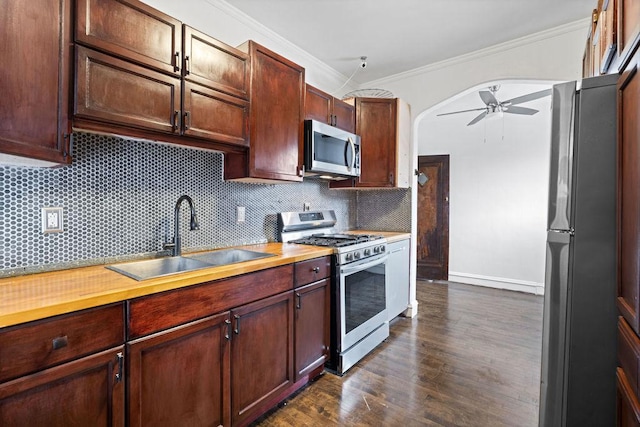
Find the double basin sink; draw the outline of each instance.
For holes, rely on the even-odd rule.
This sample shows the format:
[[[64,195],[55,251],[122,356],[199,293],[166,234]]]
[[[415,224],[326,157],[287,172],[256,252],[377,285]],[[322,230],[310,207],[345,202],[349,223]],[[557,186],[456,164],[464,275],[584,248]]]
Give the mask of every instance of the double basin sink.
[[[200,253],[186,256],[179,256],[146,260],[125,263],[107,266],[107,268],[139,281],[180,273],[202,269],[238,263],[268,257],[275,256],[274,254],[240,249],[226,249]]]

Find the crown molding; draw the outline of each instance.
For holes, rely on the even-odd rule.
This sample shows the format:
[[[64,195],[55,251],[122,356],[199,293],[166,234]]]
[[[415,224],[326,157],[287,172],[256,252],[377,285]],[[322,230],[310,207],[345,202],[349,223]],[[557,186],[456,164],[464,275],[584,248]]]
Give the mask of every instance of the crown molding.
[[[370,81],[360,85],[360,87],[381,87],[387,84],[424,74],[448,67],[466,63],[478,59],[549,39],[580,30],[585,31],[585,37],[592,19],[587,18],[535,33],[466,54],[434,63],[379,79]]]
[[[305,50],[280,35],[246,14],[226,1],[222,0],[203,0],[207,3],[221,11],[223,13],[231,17],[262,35],[266,39],[272,41],[274,44],[282,46],[288,50],[293,52],[300,57],[317,71],[332,79],[339,81],[345,81],[348,77],[339,72]]]

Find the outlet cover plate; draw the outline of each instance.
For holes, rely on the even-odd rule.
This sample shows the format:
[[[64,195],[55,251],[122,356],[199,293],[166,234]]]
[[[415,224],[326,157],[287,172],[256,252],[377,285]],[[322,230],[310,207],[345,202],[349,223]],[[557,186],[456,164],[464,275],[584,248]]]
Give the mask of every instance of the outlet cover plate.
[[[43,207],[41,211],[42,223],[42,233],[57,233],[63,231],[63,207]]]

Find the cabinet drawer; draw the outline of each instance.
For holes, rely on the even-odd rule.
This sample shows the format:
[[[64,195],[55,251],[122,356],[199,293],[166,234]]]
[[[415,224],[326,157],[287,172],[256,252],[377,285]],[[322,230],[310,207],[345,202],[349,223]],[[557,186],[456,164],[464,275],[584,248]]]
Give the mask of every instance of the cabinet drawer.
[[[329,255],[324,257],[316,258],[310,260],[299,262],[295,264],[295,287],[299,286],[317,281],[330,276],[331,270],[331,258]]]
[[[76,25],[75,40],[81,43],[158,70],[179,76],[181,64],[182,26],[181,22],[136,0],[77,0],[76,5]]]
[[[637,399],[635,394],[631,388],[629,381],[624,372],[621,368],[617,368],[617,394],[616,398],[617,426],[622,427],[636,427],[640,426],[640,404]]]
[[[28,323],[4,329],[0,333],[0,382],[14,378],[93,353],[102,350],[120,345],[124,342],[124,303],[112,305]]]
[[[218,281],[203,284],[140,298],[129,301],[129,338],[135,338],[183,324],[285,291],[293,289],[293,265],[287,265]]]
[[[640,340],[623,317],[619,317],[618,326],[618,359],[619,365],[624,371],[631,387],[635,395],[638,396],[638,374],[640,370]]]

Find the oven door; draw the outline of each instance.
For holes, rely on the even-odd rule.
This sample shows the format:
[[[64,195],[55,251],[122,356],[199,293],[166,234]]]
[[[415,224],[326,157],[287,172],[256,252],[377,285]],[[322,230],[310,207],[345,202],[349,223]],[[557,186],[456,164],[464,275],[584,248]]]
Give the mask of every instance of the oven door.
[[[340,329],[340,347],[339,352],[344,352],[359,341],[384,324],[387,319],[385,282],[387,254],[374,258],[370,258],[339,267]]]

